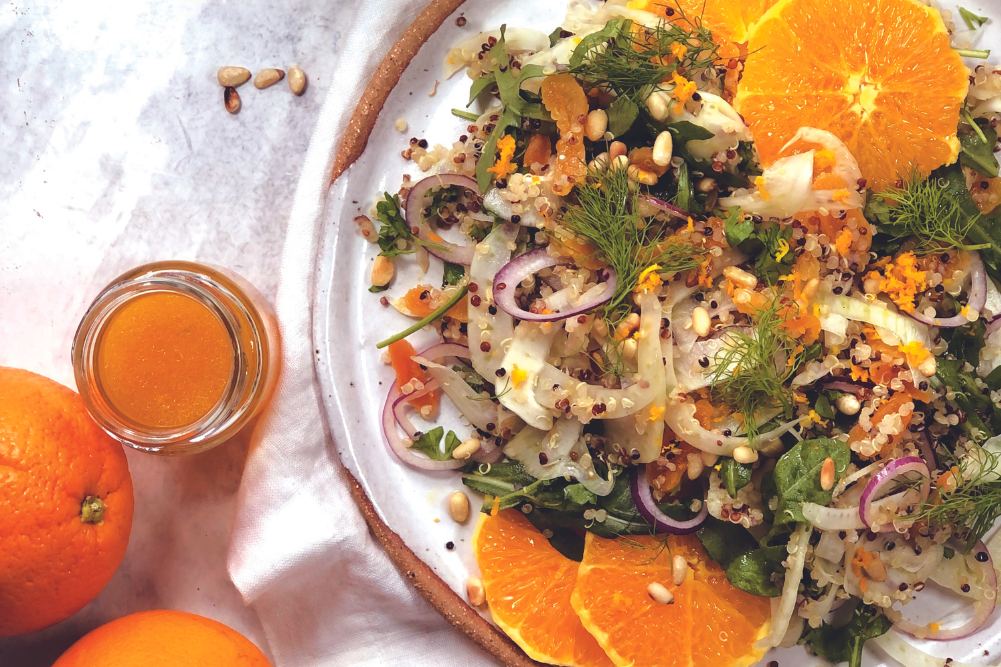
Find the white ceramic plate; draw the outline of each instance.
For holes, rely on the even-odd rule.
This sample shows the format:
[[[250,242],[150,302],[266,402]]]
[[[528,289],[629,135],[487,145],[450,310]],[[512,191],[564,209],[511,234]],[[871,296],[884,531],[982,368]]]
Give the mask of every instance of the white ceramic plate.
[[[314,302],[314,336],[317,372],[330,425],[341,460],[362,486],[382,519],[450,588],[464,598],[465,578],[478,572],[470,546],[476,516],[460,527],[447,516],[446,499],[453,490],[465,489],[456,473],[431,473],[415,470],[399,462],[385,445],[381,433],[381,410],[394,375],[374,344],[413,323],[379,301],[379,296],[368,292],[370,269],[379,248],[362,239],[352,218],[369,213],[374,200],[384,191],[397,192],[404,172],[418,180],[417,166],[401,157],[410,137],[426,138],[430,144],[450,145],[469,123],[450,114],[449,109],[465,107],[470,81],[462,72],[444,81],[441,62],[449,48],[478,32],[502,25],[536,28],[548,33],[563,21],[566,6],[562,0],[541,0],[534,2],[467,0],[422,47],[390,96],[370,136],[368,146],[361,158],[333,184],[328,196]],[[1001,653],[1001,614],[996,614],[991,625],[971,641],[940,644],[922,641],[923,649],[939,656],[980,664],[994,664]],[[1001,0],[978,0],[965,6],[978,13],[997,17],[987,25],[978,43],[1001,49]],[[825,663],[799,647],[771,652],[761,664],[776,659],[780,665],[817,665]],[[397,277],[386,297],[398,297],[417,282],[418,271],[413,261],[397,261]],[[867,648],[866,667],[895,666],[878,649]],[[441,285],[441,263],[432,258],[430,273],[420,282]],[[417,350],[438,340],[431,332],[419,332],[410,338]],[[443,417],[458,425],[455,412],[443,404]],[[410,126],[403,134],[394,129],[394,123],[402,117]],[[461,29],[454,20],[461,14],[468,19]],[[474,512],[481,500],[473,494]]]

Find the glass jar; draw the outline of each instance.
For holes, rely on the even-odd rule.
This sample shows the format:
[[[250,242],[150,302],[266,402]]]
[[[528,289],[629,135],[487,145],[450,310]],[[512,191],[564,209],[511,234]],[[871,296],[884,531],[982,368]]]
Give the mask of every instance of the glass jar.
[[[151,453],[173,455],[204,451],[229,439],[255,415],[272,395],[280,362],[279,340],[274,315],[262,296],[248,282],[226,270],[185,261],[166,261],[141,266],[118,277],[96,297],[80,324],[71,351],[79,393],[95,421],[111,436],[129,446]]]

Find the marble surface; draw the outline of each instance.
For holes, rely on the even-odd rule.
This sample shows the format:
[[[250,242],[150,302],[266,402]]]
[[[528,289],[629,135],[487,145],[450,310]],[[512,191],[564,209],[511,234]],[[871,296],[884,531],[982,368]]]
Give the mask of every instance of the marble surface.
[[[176,258],[222,264],[243,275],[272,300],[276,291],[282,242],[299,170],[330,77],[351,4],[342,0],[230,3],[213,0],[92,2],[3,0],[0,9],[0,365],[27,368],[74,387],[69,353],[74,330],[96,292],[121,272],[148,261]],[[135,524],[124,563],[102,594],[73,618],[33,635],[0,641],[0,666],[46,667],[81,634],[120,615],[153,608],[176,608],[210,616],[240,631],[267,650],[255,613],[247,608],[225,572],[225,556],[235,509],[235,496],[248,448],[248,429],[230,443],[197,457],[169,459],[128,451],[136,492]],[[233,117],[225,111],[215,71],[222,65],[287,68],[299,63],[310,79],[304,96],[293,97],[284,81],[265,91],[242,85],[243,109]]]

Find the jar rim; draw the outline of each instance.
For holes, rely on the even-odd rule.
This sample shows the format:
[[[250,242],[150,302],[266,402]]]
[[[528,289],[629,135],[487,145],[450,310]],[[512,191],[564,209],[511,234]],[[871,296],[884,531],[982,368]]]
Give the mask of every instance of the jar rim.
[[[194,452],[210,448],[230,436],[257,411],[262,386],[268,375],[270,361],[266,344],[267,328],[255,305],[235,281],[213,269],[199,264],[178,261],[153,263],[139,267],[123,274],[102,290],[89,307],[76,332],[71,353],[79,392],[95,421],[110,435],[124,444],[148,452],[167,454]],[[99,379],[97,356],[101,338],[114,314],[127,303],[148,294],[164,292],[178,294],[194,299],[207,308],[222,323],[232,347],[233,357],[226,386],[213,408],[195,422],[175,427],[157,427],[138,424],[124,416],[107,397]]]

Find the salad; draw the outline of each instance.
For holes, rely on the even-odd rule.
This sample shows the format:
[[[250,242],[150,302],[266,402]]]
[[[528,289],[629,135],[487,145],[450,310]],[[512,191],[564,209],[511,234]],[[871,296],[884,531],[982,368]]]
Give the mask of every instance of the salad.
[[[909,665],[943,665],[899,637],[947,641],[969,637],[986,624],[996,607],[997,578],[987,538],[1001,512],[1001,184],[995,154],[1001,105],[1001,74],[984,62],[968,70],[961,57],[988,57],[968,47],[985,19],[961,8],[959,29],[950,12],[904,0],[845,4],[838,12],[877,12],[887,26],[910,25],[918,38],[896,52],[885,35],[859,45],[901,64],[912,50],[941,78],[942,103],[912,105],[872,71],[858,79],[843,111],[820,108],[832,65],[812,66],[809,46],[800,60],[783,60],[781,33],[797,11],[821,12],[819,0],[697,3],[610,0],[596,5],[574,0],[552,34],[505,26],[473,36],[447,53],[445,73],[470,79],[469,107],[453,110],[458,129],[447,145],[411,137],[400,155],[412,165],[396,192],[380,195],[369,216],[355,218],[363,235],[377,246],[370,292],[414,323],[377,346],[397,374],[383,409],[383,435],[398,460],[421,471],[452,471],[483,498],[482,520],[517,511],[565,558],[580,562],[600,540],[697,539],[690,550],[725,575],[725,585],[771,602],[754,649],[804,644],[824,659],[858,665],[869,638]],[[965,617],[951,622],[914,613],[925,589],[947,590],[966,603]],[[628,660],[592,617],[580,616],[612,664],[660,664],[655,657]],[[396,286],[395,266],[415,261],[423,273],[440,263],[443,279]],[[791,84],[773,81],[800,66],[815,78],[790,111]],[[461,413],[463,426],[438,423],[442,394]],[[441,342],[416,351],[406,337],[431,327]],[[670,606],[679,589],[649,584],[649,598]],[[510,634],[532,657],[546,656],[518,633]]]

